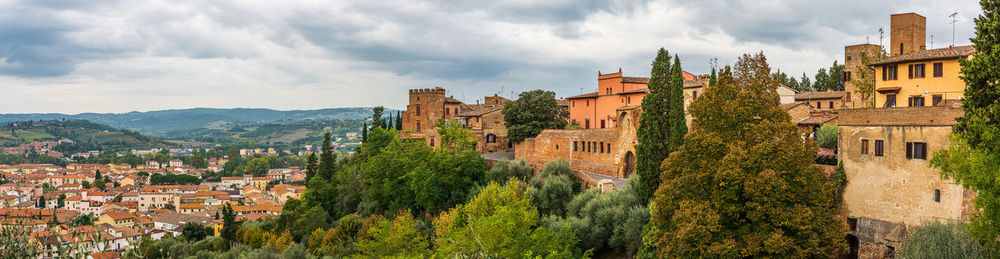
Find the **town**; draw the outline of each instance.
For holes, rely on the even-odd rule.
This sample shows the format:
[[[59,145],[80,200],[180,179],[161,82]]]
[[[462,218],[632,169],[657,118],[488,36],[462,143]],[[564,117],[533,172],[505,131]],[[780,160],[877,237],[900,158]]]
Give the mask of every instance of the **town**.
[[[971,45],[933,45],[925,15],[909,12],[888,14],[887,42],[845,42],[840,60],[814,78],[789,76],[764,52],[747,53],[730,64],[695,72],[667,45],[652,55],[651,71],[595,68],[580,94],[560,97],[548,88],[507,95],[500,92],[465,101],[455,97],[455,86],[439,85],[407,90],[405,109],[389,110],[373,99],[363,118],[320,122],[241,122],[215,128],[170,132],[172,141],[76,119],[15,121],[4,127],[0,139],[0,258],[224,258],[418,257],[687,258],[691,257],[992,258],[1000,255],[999,207],[996,200],[998,86],[994,56],[999,4],[984,0]]]

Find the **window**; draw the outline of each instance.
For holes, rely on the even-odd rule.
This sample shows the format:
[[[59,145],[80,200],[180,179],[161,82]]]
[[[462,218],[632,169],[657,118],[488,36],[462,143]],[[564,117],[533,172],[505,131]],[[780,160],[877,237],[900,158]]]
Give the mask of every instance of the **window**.
[[[851,77],[852,75],[850,71],[846,71],[844,74],[844,80],[845,82],[849,82],[851,81]]]
[[[941,195],[941,191],[939,189],[935,189],[934,191],[933,200],[936,202],[940,202]]]
[[[846,59],[847,61],[851,61],[852,60],[852,56],[847,56]]]
[[[454,108],[454,114],[457,115],[459,114],[459,109],[458,108]]]
[[[938,63],[933,63],[933,77],[943,77],[943,63],[941,62],[936,62]]]
[[[925,64],[916,64],[914,65],[913,66],[913,78],[925,78]]]
[[[696,100],[698,97],[698,93],[697,91],[693,91],[692,94],[692,100]]]
[[[416,123],[416,131],[419,131],[417,132],[421,131],[421,123],[422,122],[418,121]]]
[[[924,106],[924,97],[922,96],[911,96],[908,100],[908,106],[911,107],[920,107]]]
[[[861,154],[868,154],[868,147],[869,141],[866,139],[862,139],[861,142]]]
[[[932,98],[932,104],[933,106],[937,106],[940,105],[940,104],[943,99],[942,95],[933,95]]]
[[[874,155],[877,156],[884,156],[884,140],[875,140],[874,143]]]
[[[885,81],[892,80],[896,80],[897,78],[898,66],[896,65],[885,65],[887,66],[883,66],[882,76],[882,80]]]
[[[578,143],[577,141],[573,141],[573,151],[576,152],[578,151]]]
[[[829,108],[831,109],[835,109],[834,107],[834,103],[835,102],[831,101],[829,103]]]
[[[590,119],[585,119],[585,129],[589,129],[590,127]]]
[[[816,108],[818,109],[822,109],[822,107],[821,102],[816,102]]]
[[[488,143],[495,143],[496,141],[496,135],[492,134],[488,134],[486,137],[487,144]]]
[[[445,115],[450,115],[450,109],[447,109],[446,107],[445,111]]]
[[[605,149],[604,148],[604,143],[602,142],[601,141],[599,145],[600,149],[600,153],[604,153]]]
[[[419,104],[415,106],[416,116],[421,116],[421,111],[420,106]]]
[[[573,107],[575,107],[575,102],[577,101],[573,101],[572,104]]]
[[[600,128],[605,128],[605,120],[601,119],[603,120],[600,120]]]
[[[590,107],[589,106],[589,100],[586,101],[586,106]]]
[[[598,144],[595,140],[595,142],[592,142],[593,147],[594,146],[592,150],[593,153],[597,153],[598,151]]]
[[[907,142],[906,145],[907,150],[906,153],[906,159],[921,159],[926,160],[926,143],[922,142]]]
[[[900,56],[901,55],[903,54],[904,48],[903,50],[904,44],[902,43],[900,43],[899,52]]]
[[[894,94],[887,94],[884,106],[885,108],[894,107],[896,106],[895,102],[896,98],[896,95]]]
[[[607,149],[610,154],[611,151],[611,143],[607,143]]]

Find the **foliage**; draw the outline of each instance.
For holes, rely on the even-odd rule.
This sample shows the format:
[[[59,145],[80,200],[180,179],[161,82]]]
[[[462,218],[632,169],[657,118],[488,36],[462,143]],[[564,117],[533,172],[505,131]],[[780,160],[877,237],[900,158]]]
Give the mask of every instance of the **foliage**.
[[[236,240],[237,236],[236,233],[239,229],[240,222],[236,222],[236,215],[233,210],[231,205],[227,203],[222,209],[223,219],[223,226],[220,232],[221,237],[230,243]]]
[[[524,181],[529,181],[534,173],[534,169],[524,160],[511,161],[503,159],[497,162],[485,173],[484,182],[493,182],[504,183],[513,178]]]
[[[641,185],[637,176],[631,176],[626,187],[618,188],[606,194],[602,194],[596,189],[590,189],[574,197],[568,205],[566,218],[551,217],[549,224],[550,228],[558,228],[564,226],[569,226],[573,229],[580,241],[578,247],[598,251],[608,248],[631,255],[635,255],[642,244],[641,240],[644,227],[649,221],[649,211],[644,200],[639,196],[638,189]]]
[[[982,0],[981,5],[983,13],[975,19],[976,36],[971,39],[976,52],[970,59],[960,59],[962,77],[966,86],[962,106],[965,115],[958,118],[950,144],[947,149],[936,152],[931,160],[932,165],[940,169],[943,177],[948,178],[978,194],[974,199],[976,212],[970,220],[968,228],[969,234],[979,241],[988,254],[1000,255],[1000,189],[996,188],[1000,182],[1000,123],[1000,69],[1000,5],[995,1]]]
[[[207,168],[208,164],[202,154],[195,154],[190,157],[190,165],[195,168],[200,169]]]
[[[30,237],[33,230],[20,224],[6,224],[1,226],[0,227],[0,257],[7,258],[32,258],[37,256],[40,252],[32,242]]]
[[[356,241],[364,223],[363,219],[358,214],[350,214],[338,220],[336,226],[325,233],[322,240],[322,247],[321,254],[336,257],[342,257],[356,253]]]
[[[694,130],[685,139],[684,145],[664,161],[661,185],[655,194],[655,201],[650,207],[653,236],[657,256],[690,257],[829,257],[836,249],[845,249],[844,224],[835,217],[830,195],[833,191],[824,173],[811,164],[817,147],[798,138],[798,131],[786,112],[778,106],[779,98],[775,91],[778,81],[772,74],[763,54],[742,56],[735,65],[735,69],[727,67],[721,72],[718,85],[710,89],[688,108],[694,118]]]
[[[311,178],[315,176],[318,171],[318,159],[315,153],[310,153],[307,158],[306,175],[305,181],[308,182]]]
[[[530,193],[533,198],[533,205],[544,215],[554,215],[561,216],[565,215],[566,209],[566,205],[572,200],[575,193],[579,191],[579,183],[575,181],[570,169],[569,164],[563,160],[555,160],[544,165],[539,176],[534,178],[529,182],[531,187]]]
[[[905,259],[914,258],[985,258],[982,247],[967,233],[962,228],[962,226],[953,222],[945,223],[937,221],[926,222],[908,237],[903,243],[898,252],[899,257]]]
[[[73,218],[70,222],[69,225],[74,227],[83,226],[93,226],[93,225],[96,220],[96,219],[92,213],[87,213],[89,214],[82,214]]]
[[[642,108],[637,135],[639,143],[635,146],[637,163],[636,170],[645,185],[638,190],[646,200],[652,198],[652,194],[660,183],[659,176],[660,166],[665,158],[683,142],[683,137],[687,132],[683,98],[683,81],[681,69],[678,58],[671,66],[670,55],[665,49],[660,48],[653,62],[650,79],[648,85],[649,92],[642,102]]]
[[[443,151],[450,152],[461,152],[474,151],[477,142],[473,132],[464,128],[461,122],[457,120],[440,120],[437,125],[439,135],[441,136],[441,142],[438,148]]]
[[[854,72],[851,77],[851,83],[855,89],[854,94],[862,101],[863,105],[862,107],[853,107],[856,108],[874,108],[874,102],[873,95],[875,91],[875,70],[870,65],[875,62],[883,59],[888,56],[885,50],[880,46],[879,48],[868,51],[864,51],[860,53],[860,62],[853,70]]]
[[[179,185],[192,184],[197,185],[202,181],[198,177],[189,175],[162,175],[158,173],[155,173],[151,176],[149,181],[151,185]]]
[[[554,230],[541,225],[537,209],[532,206],[527,184],[513,179],[504,185],[492,182],[470,201],[441,214],[434,220],[435,234],[434,244],[437,249],[436,254],[442,257],[486,257],[509,258],[522,257],[528,254],[562,258],[574,256],[573,246],[576,242],[573,232],[567,227]]]
[[[192,222],[188,222],[182,226],[182,236],[187,240],[191,242],[196,242],[201,240],[207,237],[214,235],[214,230],[210,227],[204,226],[198,223]]]
[[[838,148],[838,127],[835,125],[823,124],[817,132],[816,141],[820,148]]]
[[[513,143],[519,143],[527,138],[531,138],[538,135],[543,129],[563,129],[567,124],[568,112],[562,109],[558,104],[554,92],[541,90],[531,90],[533,91],[522,92],[517,100],[509,102],[505,105],[502,112],[508,132],[509,141]]]
[[[418,223],[412,216],[409,211],[399,211],[391,221],[380,215],[375,215],[365,219],[364,224],[358,235],[357,250],[363,255],[370,257],[420,257],[430,253],[428,238],[418,230]]]
[[[249,160],[245,166],[245,172],[252,175],[256,177],[261,177],[265,176],[270,168],[270,164],[266,158],[254,158]]]
[[[325,180],[334,180],[334,174],[336,170],[336,155],[333,151],[331,140],[331,134],[328,132],[324,134],[324,139],[323,143],[321,147],[321,152],[319,160],[318,171],[318,175],[322,176]]]

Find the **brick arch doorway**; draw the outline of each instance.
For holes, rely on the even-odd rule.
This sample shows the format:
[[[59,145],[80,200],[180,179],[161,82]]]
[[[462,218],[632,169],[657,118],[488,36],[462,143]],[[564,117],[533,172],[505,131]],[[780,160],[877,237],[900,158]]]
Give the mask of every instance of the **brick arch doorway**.
[[[636,159],[634,154],[630,151],[629,151],[625,154],[623,162],[624,166],[623,173],[623,178],[627,178],[632,174],[635,172],[636,163]]]

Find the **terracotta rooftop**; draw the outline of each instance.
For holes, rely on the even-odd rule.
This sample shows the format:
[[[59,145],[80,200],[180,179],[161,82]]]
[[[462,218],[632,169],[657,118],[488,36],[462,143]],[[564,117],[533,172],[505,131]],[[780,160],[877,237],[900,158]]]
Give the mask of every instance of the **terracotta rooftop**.
[[[587,98],[596,97],[598,96],[598,92],[594,92],[590,93],[573,96],[568,97],[565,99],[574,99]]]
[[[471,110],[461,112],[456,116],[461,117],[478,117],[495,111],[502,110],[504,106],[500,105],[494,106],[485,106],[475,107]]]
[[[633,83],[644,84],[648,84],[649,80],[649,78],[645,77],[622,77],[622,83]]]
[[[872,66],[890,64],[903,62],[914,61],[932,60],[950,58],[956,58],[968,56],[975,52],[974,46],[970,45],[965,46],[959,46],[926,50],[919,51],[907,54],[887,58],[871,64]]]
[[[802,100],[825,99],[837,99],[845,97],[846,92],[842,91],[827,91],[823,92],[819,91],[805,91],[803,92],[799,92],[795,94],[795,100]]]

